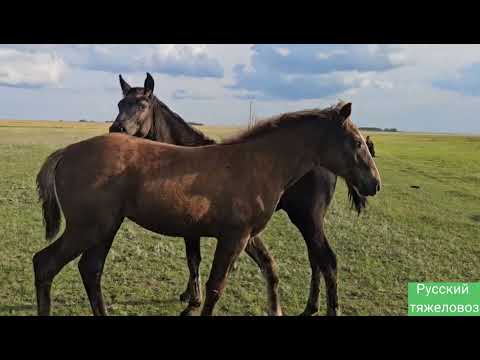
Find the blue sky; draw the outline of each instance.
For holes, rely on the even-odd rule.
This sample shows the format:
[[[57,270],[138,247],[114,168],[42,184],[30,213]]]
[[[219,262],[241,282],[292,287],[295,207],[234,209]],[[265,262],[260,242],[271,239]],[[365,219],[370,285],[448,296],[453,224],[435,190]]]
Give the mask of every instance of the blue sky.
[[[0,45],[0,119],[51,119],[76,120],[84,118],[98,121],[113,120],[117,113],[117,104],[122,96],[117,77],[120,73],[133,86],[142,86],[147,70],[155,78],[155,94],[165,103],[187,120],[210,124],[234,125],[245,124],[248,118],[250,100],[255,99],[255,110],[258,117],[265,117],[288,111],[331,105],[340,99],[351,101],[353,105],[353,120],[361,126],[394,127],[402,130],[471,133],[480,133],[480,122],[477,118],[480,107],[480,45],[342,45],[302,44],[172,45],[10,45]]]

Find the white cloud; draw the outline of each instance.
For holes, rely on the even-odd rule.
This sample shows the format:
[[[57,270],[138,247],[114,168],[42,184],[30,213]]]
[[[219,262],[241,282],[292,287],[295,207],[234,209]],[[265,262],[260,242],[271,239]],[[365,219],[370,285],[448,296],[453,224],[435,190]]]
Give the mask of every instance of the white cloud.
[[[92,70],[117,73],[122,72],[143,72],[147,71],[167,74],[173,76],[183,76],[203,78],[222,78],[224,74],[224,69],[217,57],[210,54],[208,46],[197,44],[169,44],[147,45],[110,44],[92,45],[82,44],[60,45],[30,45],[26,44],[16,45],[3,44],[0,48],[11,48],[21,51],[34,53],[49,50],[54,50],[61,55],[65,62],[71,66]]]
[[[327,52],[317,52],[315,55],[315,57],[319,60],[326,60],[334,56],[347,54],[347,52],[346,50],[336,49],[338,50],[334,50]]]
[[[367,44],[367,51],[370,55],[374,55],[378,52],[380,51],[380,46],[377,44]]]
[[[178,100],[183,100],[187,99],[192,100],[210,100],[214,99],[214,97],[210,95],[186,89],[178,89],[172,93],[172,98]]]
[[[387,55],[389,60],[391,64],[396,65],[407,64],[409,60],[407,55],[405,52],[401,52],[399,51],[397,52],[393,52]]]
[[[205,45],[186,45],[163,44],[159,45],[94,45],[80,51],[84,54],[71,59],[78,65],[87,69],[118,73],[119,72],[154,72],[167,74],[173,76],[183,76],[203,78],[209,77],[216,78],[222,78],[224,73],[223,68],[218,60],[209,54]]]
[[[0,85],[18,87],[34,87],[57,86],[68,71],[68,67],[62,59],[54,53],[50,52],[35,52],[21,51],[14,49],[4,49],[0,48]]]
[[[390,81],[380,80],[374,80],[373,83],[374,86],[381,89],[393,89],[394,85],[394,83]]]
[[[282,56],[287,56],[291,53],[290,49],[283,47],[279,48],[275,48],[275,51]]]
[[[263,98],[299,101],[310,99],[318,99],[342,93],[350,89],[363,88],[372,86],[385,89],[391,86],[387,79],[378,80],[378,76],[383,76],[390,71],[401,68],[413,62],[403,48],[390,45],[340,45],[305,44],[283,45],[271,45],[263,44],[254,46],[251,64],[251,70],[247,71],[244,65],[234,66],[234,79],[233,84],[226,87],[233,90],[246,90],[250,95],[238,94],[242,98],[252,96],[253,92],[260,93]]]

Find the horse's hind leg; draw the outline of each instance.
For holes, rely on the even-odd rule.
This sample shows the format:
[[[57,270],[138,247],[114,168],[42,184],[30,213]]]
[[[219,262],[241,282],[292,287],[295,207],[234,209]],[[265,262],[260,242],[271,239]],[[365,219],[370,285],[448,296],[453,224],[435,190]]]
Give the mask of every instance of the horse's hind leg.
[[[33,262],[37,303],[38,315],[45,316],[50,314],[51,302],[50,295],[51,285],[54,278],[67,263],[73,260],[77,257],[91,245],[91,240],[88,233],[79,231],[75,232],[66,228],[64,233],[54,242],[47,247],[36,253],[33,257]]]
[[[88,296],[92,311],[95,316],[104,316],[108,315],[105,307],[101,287],[101,279],[106,259],[114,238],[123,219],[122,219],[116,227],[109,233],[104,236],[101,242],[85,251],[82,256],[78,264],[79,271],[81,275],[84,286]]]
[[[78,265],[84,286],[88,296],[92,311],[95,316],[104,316],[108,315],[105,307],[101,289],[101,278],[105,261],[111,245],[112,241],[100,244],[93,247],[84,252]]]
[[[327,315],[336,316],[338,312],[337,278],[337,262],[336,257],[324,234],[324,242],[320,245],[319,257],[320,269],[324,277],[327,294]]]
[[[191,238],[185,238],[186,255],[189,271],[189,280],[185,292],[180,295],[180,301],[190,301],[186,309],[182,311],[181,315],[191,315],[193,311],[200,307],[202,298],[200,283],[200,279],[199,266],[201,261],[200,238],[196,237]]]
[[[206,284],[206,293],[204,305],[201,314],[203,316],[211,316],[215,305],[221,296],[225,287],[228,273],[232,265],[239,255],[245,248],[248,242],[249,236],[244,234],[240,235],[237,235],[219,238],[218,240],[213,262],[209,278]]]
[[[279,278],[276,267],[276,263],[274,259],[271,255],[268,250],[259,237],[256,236],[250,239],[245,249],[248,255],[252,258],[262,271],[267,283],[267,289],[269,304],[269,315],[282,315],[282,312],[279,300],[278,289]]]

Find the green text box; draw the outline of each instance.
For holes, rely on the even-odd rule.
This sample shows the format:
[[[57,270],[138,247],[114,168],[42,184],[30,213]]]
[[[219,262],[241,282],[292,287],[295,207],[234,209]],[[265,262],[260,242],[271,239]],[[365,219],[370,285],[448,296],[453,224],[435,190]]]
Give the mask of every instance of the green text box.
[[[408,283],[408,315],[413,316],[480,316],[480,283],[435,282],[426,282],[424,283]]]

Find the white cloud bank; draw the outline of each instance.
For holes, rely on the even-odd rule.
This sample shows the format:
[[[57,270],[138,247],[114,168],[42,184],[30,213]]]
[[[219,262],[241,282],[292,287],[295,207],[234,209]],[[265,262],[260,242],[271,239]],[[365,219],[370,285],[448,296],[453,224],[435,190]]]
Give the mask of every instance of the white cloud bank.
[[[14,87],[38,88],[39,87],[58,86],[66,73],[68,72],[68,67],[61,57],[52,52],[35,52],[21,51],[14,49],[10,49],[0,48],[0,85]]]

